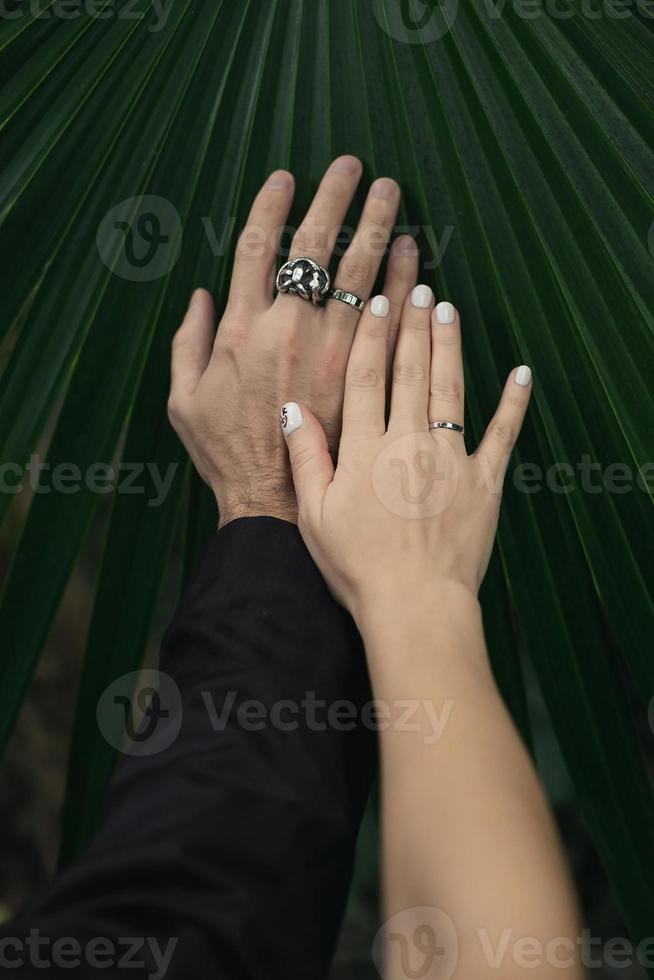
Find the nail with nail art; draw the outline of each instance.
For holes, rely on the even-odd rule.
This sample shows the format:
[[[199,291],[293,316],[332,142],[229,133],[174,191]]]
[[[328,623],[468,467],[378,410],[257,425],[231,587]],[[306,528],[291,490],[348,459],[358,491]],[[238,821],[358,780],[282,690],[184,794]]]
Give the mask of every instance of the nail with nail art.
[[[303,419],[301,410],[298,404],[294,402],[289,402],[284,405],[281,410],[279,419],[283,434],[287,438],[302,425]]]

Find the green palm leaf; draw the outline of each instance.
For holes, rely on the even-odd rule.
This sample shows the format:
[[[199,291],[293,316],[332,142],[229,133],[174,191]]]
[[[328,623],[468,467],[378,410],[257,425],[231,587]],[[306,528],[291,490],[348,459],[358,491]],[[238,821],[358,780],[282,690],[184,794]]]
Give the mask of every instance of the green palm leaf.
[[[556,6],[562,16],[528,16],[517,3],[411,3],[406,0],[292,0],[204,5],[178,0],[161,19],[157,4],[142,0],[135,20],[119,2],[108,19],[21,16],[0,25],[3,177],[0,187],[4,284],[0,336],[11,351],[0,390],[1,459],[24,464],[53,421],[49,465],[131,462],[175,467],[175,479],[161,507],[149,507],[149,495],[116,495],[98,585],[72,741],[62,855],[68,861],[88,842],[115,754],[96,730],[95,705],[106,684],[141,665],[175,525],[186,521],[187,574],[214,519],[212,503],[193,477],[186,494],[188,467],[165,418],[169,343],[194,285],[214,286],[219,308],[225,302],[233,234],[221,248],[224,231],[242,224],[250,199],[270,169],[288,165],[299,177],[297,220],[326,164],[337,152],[357,152],[369,176],[395,176],[406,191],[401,221],[417,228],[429,278],[463,313],[470,432],[478,439],[509,369],[524,360],[535,368],[535,398],[515,464],[569,464],[570,492],[523,493],[509,480],[497,552],[485,586],[486,627],[496,675],[521,731],[530,738],[519,656],[531,657],[586,821],[635,941],[648,936],[654,910],[654,804],[633,717],[633,691],[643,713],[654,691],[654,661],[648,651],[654,620],[649,569],[653,550],[651,493],[631,480],[625,493],[598,491],[597,468],[620,462],[635,472],[652,458],[652,286],[654,147],[652,22],[637,3],[618,19],[598,0],[592,17],[573,2]],[[99,500],[87,491],[35,495],[13,558],[0,609],[0,734],[5,744]],[[125,243],[101,259],[95,240],[105,215],[124,201],[126,224],[136,219],[143,194],[167,200],[179,215],[178,262],[161,278],[124,279]],[[0,494],[0,512],[5,513],[13,497]]]

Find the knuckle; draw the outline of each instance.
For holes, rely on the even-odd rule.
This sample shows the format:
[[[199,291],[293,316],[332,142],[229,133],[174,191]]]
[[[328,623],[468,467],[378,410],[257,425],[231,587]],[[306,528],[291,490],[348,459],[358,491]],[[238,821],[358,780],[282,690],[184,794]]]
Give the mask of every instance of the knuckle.
[[[424,365],[417,363],[398,363],[393,370],[393,382],[402,385],[418,385],[425,381],[426,373]]]
[[[363,258],[349,258],[346,256],[341,263],[340,272],[341,276],[351,284],[356,285],[360,285],[367,284],[370,277],[370,271],[368,263]]]
[[[309,253],[322,252],[326,250],[328,244],[326,231],[321,228],[309,226],[301,226],[297,231],[293,243],[293,251],[298,254]]]
[[[287,198],[277,192],[264,195],[258,203],[258,207],[262,213],[267,214],[276,215],[285,212],[287,208]]]
[[[404,323],[408,329],[423,332],[431,330],[431,320],[429,310],[426,310],[421,312],[412,311],[409,315],[406,316]]]
[[[336,379],[343,380],[345,374],[347,362],[347,352],[342,342],[342,337],[336,336],[333,338],[327,339],[324,344],[320,353],[320,376],[328,382],[330,387]]]
[[[432,379],[430,386],[430,395],[437,399],[449,402],[460,402],[462,395],[462,389],[461,384],[457,381],[452,381],[436,379]]]
[[[322,201],[326,204],[338,205],[345,200],[349,200],[352,190],[351,181],[343,178],[335,174],[327,174],[323,179],[320,185],[318,193]]]
[[[264,253],[264,244],[260,238],[256,236],[252,227],[243,230],[239,236],[237,243],[236,251],[237,257],[241,263],[246,263],[255,260],[260,259]]]
[[[447,350],[457,349],[460,345],[460,335],[457,329],[452,325],[440,325],[436,335],[436,347],[442,349],[449,349]]]
[[[229,350],[233,351],[241,348],[245,346],[247,342],[249,334],[248,323],[240,317],[230,317],[223,321],[217,333],[214,349],[216,352]]]
[[[174,427],[181,419],[182,409],[178,397],[172,393],[167,400],[167,411],[168,419]]]
[[[348,375],[347,381],[349,386],[353,388],[371,388],[378,387],[381,382],[381,375],[375,370],[368,367],[358,367],[351,370]]]
[[[298,316],[292,315],[282,320],[277,329],[278,335],[278,342],[282,347],[286,345],[294,348],[299,345],[303,337],[302,322]]]
[[[276,342],[277,357],[280,365],[286,365],[287,369],[294,369],[299,367],[304,357],[305,349],[305,336],[301,329],[301,325],[296,319],[292,318],[280,324]]]

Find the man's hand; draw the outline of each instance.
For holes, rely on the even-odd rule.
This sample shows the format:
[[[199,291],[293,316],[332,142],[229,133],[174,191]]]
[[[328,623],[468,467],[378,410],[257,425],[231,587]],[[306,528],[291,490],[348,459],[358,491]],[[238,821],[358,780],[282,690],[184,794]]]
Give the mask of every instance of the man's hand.
[[[222,525],[238,517],[267,515],[297,521],[297,505],[283,437],[275,420],[279,405],[291,398],[311,407],[325,429],[333,454],[338,444],[346,366],[360,314],[342,301],[330,300],[321,308],[287,293],[273,298],[277,253],[294,195],[294,180],[290,172],[275,171],[258,194],[238,244],[228,304],[216,335],[214,303],[207,290],[197,290],[173,343],[171,392],[168,406],[170,419],[204,481],[214,490]],[[356,233],[341,261],[333,285],[368,300],[396,218],[401,193],[395,182],[383,177],[372,184]],[[333,247],[361,176],[363,166],[355,157],[343,156],[334,161],[324,177],[307,214],[292,240],[290,257],[307,256],[327,268]],[[403,300],[416,282],[418,258],[414,240],[405,235],[396,240],[390,254],[384,291],[391,303],[391,339],[396,332]]]

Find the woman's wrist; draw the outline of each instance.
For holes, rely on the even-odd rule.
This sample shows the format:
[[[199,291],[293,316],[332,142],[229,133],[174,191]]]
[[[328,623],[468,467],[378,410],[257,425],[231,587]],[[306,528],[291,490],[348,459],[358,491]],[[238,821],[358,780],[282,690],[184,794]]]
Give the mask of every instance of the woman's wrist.
[[[362,636],[375,698],[388,703],[437,703],[458,698],[460,689],[492,690],[495,686],[485,643],[480,605],[472,591],[458,582],[443,581],[436,583],[428,590],[417,590],[408,595],[390,595],[380,590],[377,603],[369,599],[362,603],[354,619]]]
[[[385,586],[381,583],[363,594],[351,613],[362,636],[372,672],[378,668],[397,665],[400,670],[412,664],[418,665],[424,660],[430,663],[467,659],[486,667],[487,659],[479,601],[471,589],[457,581],[440,580],[410,588],[396,584]]]
[[[399,575],[393,578],[370,580],[363,586],[351,603],[350,611],[362,635],[371,630],[376,630],[405,619],[417,624],[424,621],[433,625],[445,618],[454,619],[460,616],[481,618],[480,606],[476,595],[470,587],[455,579],[425,580],[417,583]]]

